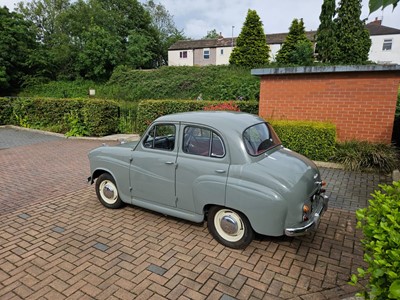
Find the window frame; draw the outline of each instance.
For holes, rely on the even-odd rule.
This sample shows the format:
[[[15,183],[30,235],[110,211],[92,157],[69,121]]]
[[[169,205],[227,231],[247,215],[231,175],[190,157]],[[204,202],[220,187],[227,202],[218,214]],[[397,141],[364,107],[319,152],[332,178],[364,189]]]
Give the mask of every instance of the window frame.
[[[221,135],[214,130],[203,126],[193,125],[185,125],[183,129],[182,148],[182,152],[189,155],[199,156],[201,157],[218,158],[223,159],[226,155],[226,150],[225,143]],[[190,141],[186,139],[186,135],[190,135],[191,138],[196,136],[192,133],[188,133],[187,130],[200,130],[201,134],[205,130],[208,134],[197,136],[199,138],[208,137],[208,151],[207,155],[200,154],[196,153],[191,153],[187,151]],[[220,142],[222,149],[222,154],[216,154],[212,152],[215,146],[214,142],[216,138]]]
[[[180,59],[186,59],[187,57],[187,52],[189,51],[180,51]]]
[[[148,131],[142,142],[142,147],[145,149],[159,150],[171,152],[175,150],[176,148],[176,140],[177,128],[175,124],[171,123],[157,123],[159,124],[154,124]],[[157,128],[164,127],[162,126],[166,127],[168,126],[172,128],[173,126],[174,133],[172,134],[163,135],[157,136]],[[171,142],[169,138],[173,138],[173,145],[171,148],[170,146],[166,148],[164,147],[156,147],[157,145],[156,146],[157,139],[165,139],[167,140],[167,144]],[[150,141],[148,140],[151,136],[152,138]]]
[[[382,51],[391,51],[392,49],[393,43],[393,39],[384,39],[382,47]]]
[[[203,51],[203,59],[210,59],[211,51],[210,53],[210,48],[204,48]],[[207,52],[208,54],[205,53]]]

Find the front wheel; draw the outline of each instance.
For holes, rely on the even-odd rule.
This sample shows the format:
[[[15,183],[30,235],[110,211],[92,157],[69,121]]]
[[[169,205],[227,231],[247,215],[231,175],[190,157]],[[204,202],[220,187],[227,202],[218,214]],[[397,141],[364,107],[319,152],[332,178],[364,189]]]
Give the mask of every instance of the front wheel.
[[[228,247],[236,249],[240,249],[244,248],[251,243],[254,238],[254,232],[246,216],[241,213],[228,208],[221,207],[217,206],[214,206],[209,209],[207,220],[207,224],[209,231],[216,240],[222,244]]]
[[[117,187],[114,179],[111,175],[107,173],[102,173],[98,178],[96,182],[96,193],[99,200],[103,205],[109,208],[119,208],[123,206],[123,203],[119,196]]]

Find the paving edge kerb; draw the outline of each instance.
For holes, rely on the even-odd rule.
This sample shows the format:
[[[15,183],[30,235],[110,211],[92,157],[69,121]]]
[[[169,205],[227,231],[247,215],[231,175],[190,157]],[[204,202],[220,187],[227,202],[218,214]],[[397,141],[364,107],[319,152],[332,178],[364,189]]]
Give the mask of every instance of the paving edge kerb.
[[[56,136],[62,138],[69,139],[88,140],[111,141],[115,141],[119,142],[124,141],[137,141],[140,139],[140,135],[136,134],[117,134],[101,137],[67,137],[63,134],[50,132],[36,129],[28,128],[21,127],[13,125],[2,125],[0,128],[9,128],[17,130],[21,130],[34,132],[46,135]],[[342,164],[327,162],[314,161],[317,166],[319,167],[335,169],[344,169],[344,166]],[[392,181],[400,181],[400,171],[397,169],[392,172]]]

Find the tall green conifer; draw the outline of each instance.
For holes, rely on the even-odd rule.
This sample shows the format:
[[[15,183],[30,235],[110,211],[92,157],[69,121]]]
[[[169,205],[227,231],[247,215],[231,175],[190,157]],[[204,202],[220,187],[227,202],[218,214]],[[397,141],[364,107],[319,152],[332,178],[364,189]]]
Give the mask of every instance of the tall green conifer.
[[[266,36],[263,29],[262,23],[256,11],[249,9],[246,19],[241,32],[236,41],[236,47],[234,48],[229,60],[229,64],[250,67],[255,67],[264,65],[269,62],[270,48],[266,41]]]
[[[335,28],[334,17],[336,13],[335,0],[324,0],[321,10],[320,18],[320,24],[317,31],[316,38],[316,52],[318,55],[318,60],[322,62],[328,62],[334,61],[338,51],[335,33]]]
[[[276,61],[282,65],[292,64],[299,65],[308,65],[312,63],[313,59],[313,49],[311,41],[307,37],[305,33],[305,29],[303,20],[294,19],[289,29],[289,32],[283,44],[276,57]]]
[[[367,61],[371,44],[371,40],[368,31],[365,27],[365,21],[360,20],[362,4],[361,6],[361,0],[341,0],[337,12],[337,17],[335,20],[335,34],[337,41],[338,53],[333,62],[343,64],[361,64]]]

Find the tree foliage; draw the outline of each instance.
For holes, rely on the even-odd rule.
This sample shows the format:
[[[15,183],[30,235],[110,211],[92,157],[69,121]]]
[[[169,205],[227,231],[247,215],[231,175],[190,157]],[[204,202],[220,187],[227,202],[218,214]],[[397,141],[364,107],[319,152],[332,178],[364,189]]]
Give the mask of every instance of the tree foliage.
[[[229,60],[229,64],[250,67],[255,67],[264,65],[269,62],[270,52],[270,48],[266,41],[266,37],[264,32],[262,23],[256,11],[248,9],[248,13],[241,32],[236,41],[236,46],[233,50]]]
[[[381,8],[383,9],[388,6],[392,5],[394,10],[397,5],[399,1],[400,0],[369,0],[369,5],[370,13],[371,13]]]
[[[294,19],[289,29],[289,32],[283,44],[276,57],[277,62],[282,65],[308,65],[312,64],[313,60],[313,48],[312,43],[307,37],[305,33],[305,29],[303,20]]]
[[[316,37],[316,50],[320,61],[335,64],[362,64],[367,62],[371,45],[371,41],[368,30],[365,27],[365,20],[360,20],[361,12],[361,0],[341,0],[338,7],[336,9],[334,0],[325,0],[322,6],[320,17],[321,23],[318,29]]]
[[[371,41],[368,30],[365,27],[365,21],[360,20],[362,4],[361,6],[361,0],[340,0],[337,12],[337,17],[335,20],[335,34],[337,41],[338,52],[334,59],[333,63],[350,64],[360,64],[365,63],[368,59],[369,52],[371,45]]]
[[[20,86],[24,79],[24,77],[35,71],[34,53],[38,46],[35,38],[35,34],[32,30],[31,22],[24,20],[22,15],[15,12],[10,12],[7,7],[0,8],[0,88],[1,94],[4,94],[10,90],[13,86]]]
[[[216,29],[212,29],[214,30],[207,31],[207,35],[202,38],[203,39],[215,39],[219,37],[220,36],[217,32]]]
[[[153,68],[167,64],[168,48],[176,41],[184,38],[183,33],[176,28],[171,15],[162,5],[150,0],[143,4],[137,0],[33,0],[28,2],[20,2],[17,8],[22,20],[27,23],[26,28],[31,34],[31,38],[19,38],[18,34],[14,34],[20,42],[30,43],[36,39],[37,43],[35,50],[28,59],[22,60],[28,65],[36,70],[31,76],[25,78],[25,84],[34,84],[38,82],[50,80],[72,80],[83,78],[99,81],[107,80],[115,68],[123,65],[134,68]],[[8,74],[6,65],[0,64],[0,73],[3,79]],[[5,80],[1,79],[1,85],[5,84]],[[4,36],[10,37],[11,33]],[[2,46],[6,45],[5,40]]]
[[[337,54],[337,44],[335,34],[335,25],[334,18],[336,13],[336,9],[335,0],[324,0],[321,10],[320,18],[320,24],[317,31],[316,36],[316,52],[318,55],[318,61],[325,62],[329,63]]]

